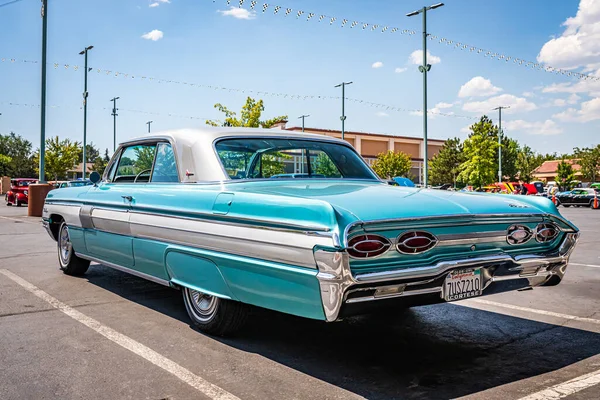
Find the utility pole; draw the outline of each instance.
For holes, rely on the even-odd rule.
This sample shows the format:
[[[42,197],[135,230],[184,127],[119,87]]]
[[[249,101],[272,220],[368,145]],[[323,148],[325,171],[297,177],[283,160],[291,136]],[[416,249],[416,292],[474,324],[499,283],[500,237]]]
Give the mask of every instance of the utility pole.
[[[511,107],[509,106],[500,106],[493,109],[494,110],[498,110],[499,114],[499,119],[498,142],[498,182],[502,182],[502,156],[501,147],[502,143],[501,140],[503,132],[502,131],[502,118],[501,120],[502,109],[507,109]]]
[[[304,132],[305,128],[305,118],[311,116],[309,115],[303,115],[297,118],[302,119],[302,132]]]
[[[116,118],[118,114],[117,113],[118,108],[116,106],[116,100],[120,98],[121,97],[115,97],[109,101],[113,101],[112,117],[113,115],[113,152],[116,151],[116,142],[117,144],[116,137]]]
[[[41,110],[40,119],[40,145],[39,168],[39,172],[38,181],[41,183],[45,183],[45,141],[46,103],[46,60],[47,38],[47,0],[41,0],[42,4],[41,10],[42,22],[42,41],[41,74],[41,91],[40,112]]]
[[[84,114],[83,137],[83,155],[82,159],[83,165],[82,170],[83,168],[82,176],[85,180],[87,173],[86,146],[87,144],[87,101],[88,95],[87,86],[88,64],[88,51],[92,49],[94,46],[89,46],[83,49],[79,54],[84,56],[84,87],[83,100]]]
[[[344,140],[345,130],[345,122],[346,118],[345,113],[345,86],[354,83],[351,81],[349,82],[343,82],[335,86],[336,87],[342,87],[342,116],[340,117],[342,126],[341,129],[341,135],[342,140]]]
[[[424,138],[423,146],[424,150],[423,151],[424,173],[423,177],[424,183],[424,187],[427,187],[428,181],[428,150],[427,127],[427,72],[431,69],[431,65],[427,63],[427,35],[426,17],[427,11],[438,8],[444,5],[444,3],[439,3],[426,7],[425,7],[407,14],[408,17],[415,16],[422,13],[423,39],[422,38],[423,55],[423,64],[418,67],[419,71],[423,74],[423,140]]]
[[[145,123],[148,125],[148,133],[152,132],[151,131],[151,123],[153,123],[153,121],[149,121]]]

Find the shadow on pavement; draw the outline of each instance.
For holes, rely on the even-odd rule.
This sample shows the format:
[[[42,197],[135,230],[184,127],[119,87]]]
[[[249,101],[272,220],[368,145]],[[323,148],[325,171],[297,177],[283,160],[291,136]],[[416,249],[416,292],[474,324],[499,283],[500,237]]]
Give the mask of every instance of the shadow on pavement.
[[[258,354],[291,368],[370,399],[446,399],[464,396],[559,369],[600,353],[600,334],[449,304],[441,304],[404,310],[385,318],[378,316],[356,317],[332,324],[300,318],[256,308],[248,325],[234,338],[216,339],[234,348]],[[179,292],[103,266],[93,265],[86,276],[89,282],[137,303],[189,324]]]

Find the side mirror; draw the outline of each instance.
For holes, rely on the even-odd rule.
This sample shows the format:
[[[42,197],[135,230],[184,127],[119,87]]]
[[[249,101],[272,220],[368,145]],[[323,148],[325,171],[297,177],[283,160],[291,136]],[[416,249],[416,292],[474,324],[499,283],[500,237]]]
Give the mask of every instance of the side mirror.
[[[101,177],[99,173],[95,171],[92,171],[90,175],[90,180],[94,185],[98,185],[96,184],[101,181]]]

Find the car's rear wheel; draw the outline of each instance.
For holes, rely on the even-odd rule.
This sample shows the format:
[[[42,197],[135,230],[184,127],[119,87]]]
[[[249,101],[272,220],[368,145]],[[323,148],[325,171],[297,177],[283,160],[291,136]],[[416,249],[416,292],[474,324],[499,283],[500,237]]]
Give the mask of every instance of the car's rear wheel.
[[[220,298],[195,290],[184,287],[182,290],[184,302],[187,312],[193,323],[198,329],[209,334],[220,336],[225,336],[234,333],[240,329],[246,321],[249,311],[249,307],[242,303]]]
[[[66,275],[79,276],[85,274],[89,267],[90,261],[78,257],[74,252],[70,237],[68,227],[64,221],[60,227],[57,242],[58,255],[60,268]]]

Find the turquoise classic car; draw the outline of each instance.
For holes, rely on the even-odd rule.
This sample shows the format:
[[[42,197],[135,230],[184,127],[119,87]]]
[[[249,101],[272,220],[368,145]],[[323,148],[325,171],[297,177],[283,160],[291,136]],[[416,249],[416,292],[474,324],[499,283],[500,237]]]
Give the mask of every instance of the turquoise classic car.
[[[458,300],[498,292],[543,285],[550,286],[560,283],[579,234],[577,228],[561,216],[550,200],[532,196],[503,196],[391,186],[380,180],[350,145],[336,138],[277,130],[233,128],[209,128],[163,132],[127,141],[118,147],[103,176],[92,174],[94,185],[56,190],[47,194],[43,212],[43,224],[52,238],[57,241],[59,266],[67,275],[84,275],[92,261],[180,290],[191,321],[206,333],[223,335],[236,331],[247,318],[249,304],[308,318],[332,322],[351,315],[391,308]]]

